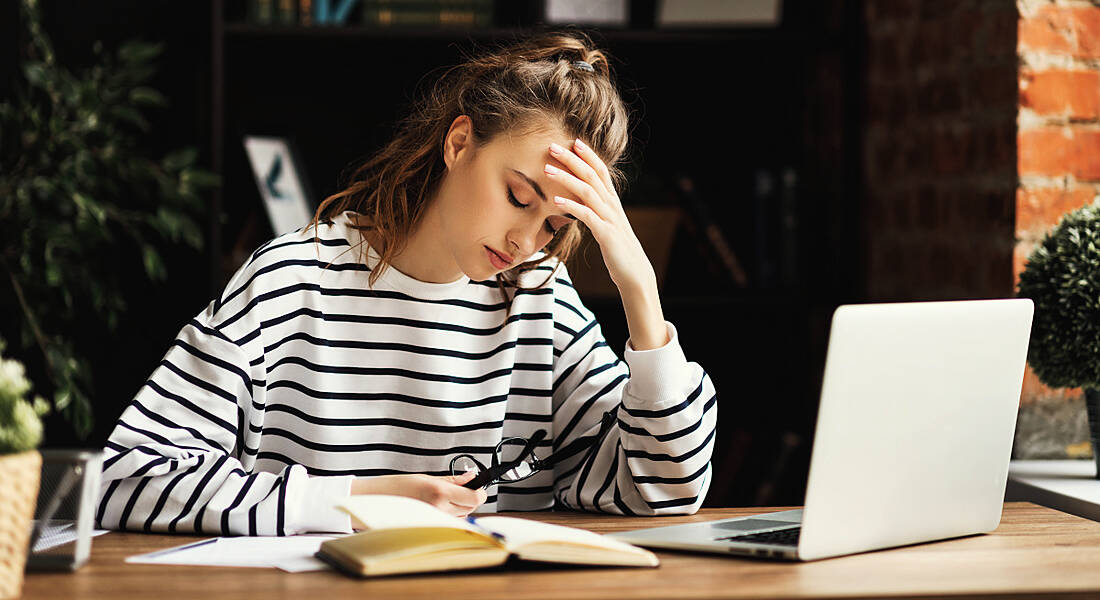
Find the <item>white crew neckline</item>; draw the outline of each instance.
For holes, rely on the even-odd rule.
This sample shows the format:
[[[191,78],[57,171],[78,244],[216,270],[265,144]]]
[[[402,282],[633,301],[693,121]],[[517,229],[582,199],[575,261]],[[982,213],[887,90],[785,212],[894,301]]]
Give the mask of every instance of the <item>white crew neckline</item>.
[[[460,296],[471,280],[466,274],[451,282],[435,283],[422,281],[400,271],[391,263],[381,274],[372,289],[387,286],[417,298],[438,300],[455,298]],[[354,248],[360,241],[367,248],[367,266],[372,271],[376,269],[381,257],[363,236],[359,230],[351,226],[351,214],[359,214],[349,210],[341,214],[339,218],[334,220],[344,231],[344,235]]]

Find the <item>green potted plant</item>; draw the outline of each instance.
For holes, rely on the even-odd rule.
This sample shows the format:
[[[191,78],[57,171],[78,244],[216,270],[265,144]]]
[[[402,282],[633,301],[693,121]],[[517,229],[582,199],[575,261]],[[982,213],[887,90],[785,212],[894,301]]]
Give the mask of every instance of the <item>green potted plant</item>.
[[[219,183],[217,176],[196,166],[197,153],[192,147],[171,152],[159,159],[150,158],[142,139],[152,132],[143,110],[167,105],[165,97],[145,84],[155,72],[153,63],[162,46],[131,41],[108,53],[97,41],[92,64],[76,73],[58,62],[42,25],[37,0],[21,0],[21,72],[12,101],[0,103],[0,314],[10,317],[2,324],[37,385],[82,440],[93,430],[91,357],[99,341],[115,332],[127,308],[125,290],[132,273],[157,281],[167,278],[162,252],[174,244],[200,250],[204,240],[198,218],[204,207],[204,193]]]
[[[1020,276],[1017,295],[1032,299],[1036,306],[1028,357],[1028,361],[1041,383],[1054,388],[1083,387],[1094,456],[1100,478],[1100,195],[1091,204],[1067,213],[1032,252]]]
[[[18,361],[3,358],[5,343],[0,339],[0,479],[3,483],[0,487],[0,598],[11,598],[20,596],[31,523],[36,505],[42,457],[36,449],[41,441],[43,433],[42,417],[48,410],[48,405],[41,397],[35,397],[32,402],[27,399],[31,386],[26,378],[23,365]]]

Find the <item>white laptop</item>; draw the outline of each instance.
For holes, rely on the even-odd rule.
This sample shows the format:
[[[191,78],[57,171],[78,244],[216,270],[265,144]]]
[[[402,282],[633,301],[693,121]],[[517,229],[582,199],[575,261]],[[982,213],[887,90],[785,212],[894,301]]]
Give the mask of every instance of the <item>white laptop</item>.
[[[802,509],[737,518],[615,533],[610,536],[642,546],[799,560],[812,560],[993,531],[1000,520],[1033,315],[1033,302],[1028,298],[937,302],[843,305],[833,315],[804,505]]]

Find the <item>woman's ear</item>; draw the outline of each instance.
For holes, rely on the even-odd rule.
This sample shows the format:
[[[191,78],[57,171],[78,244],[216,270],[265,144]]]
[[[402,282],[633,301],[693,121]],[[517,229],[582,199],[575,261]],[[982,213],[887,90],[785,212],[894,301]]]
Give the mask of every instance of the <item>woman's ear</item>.
[[[459,160],[465,151],[470,149],[473,141],[472,134],[472,121],[467,115],[459,115],[452,123],[444,141],[443,148],[443,155],[445,163],[449,169],[453,167],[456,161]]]

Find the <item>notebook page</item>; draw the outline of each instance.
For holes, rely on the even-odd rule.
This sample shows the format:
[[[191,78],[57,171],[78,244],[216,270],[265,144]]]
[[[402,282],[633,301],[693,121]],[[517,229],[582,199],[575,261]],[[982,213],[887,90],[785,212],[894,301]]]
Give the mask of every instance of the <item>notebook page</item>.
[[[410,497],[372,494],[370,495],[353,495],[336,504],[336,508],[344,510],[369,529],[383,529],[407,527],[448,527],[481,532],[478,528],[459,518],[450,515],[425,502]]]
[[[477,524],[484,528],[503,535],[507,546],[512,548],[535,542],[566,542],[593,547],[610,549],[630,553],[650,554],[649,552],[627,543],[582,529],[545,523],[537,521],[512,517],[495,517],[487,516],[477,518]]]

